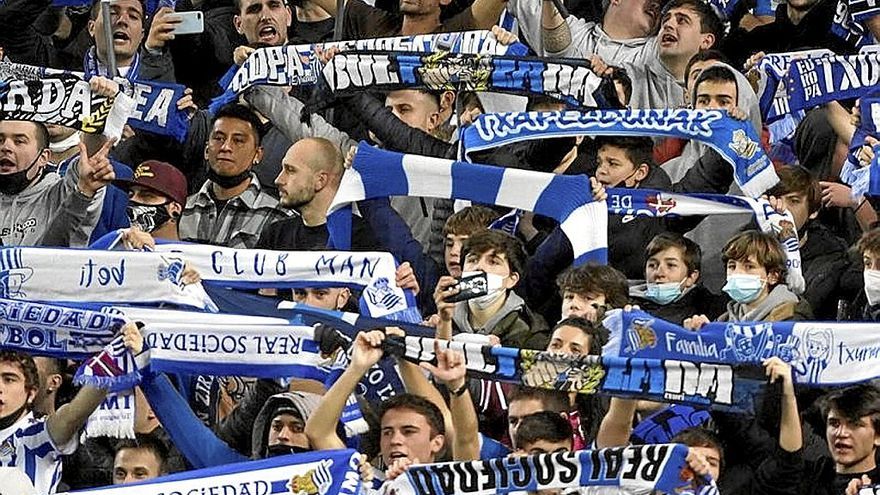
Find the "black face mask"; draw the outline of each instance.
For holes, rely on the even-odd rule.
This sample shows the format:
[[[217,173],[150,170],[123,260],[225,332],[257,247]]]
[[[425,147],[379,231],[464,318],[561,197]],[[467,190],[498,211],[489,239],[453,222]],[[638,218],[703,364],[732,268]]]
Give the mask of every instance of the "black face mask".
[[[267,447],[267,451],[266,458],[285,455],[303,453],[312,451],[309,449],[297,446],[293,446],[281,444],[276,444]]]
[[[9,427],[22,417],[23,413],[28,409],[27,401],[23,406],[16,411],[12,413],[8,416],[4,418],[0,419],[0,430],[3,430]]]
[[[136,226],[145,232],[150,233],[161,227],[171,220],[172,216],[168,213],[166,205],[170,204],[170,200],[160,205],[147,205],[129,200],[129,204],[126,208],[126,213],[132,226]]]
[[[40,157],[39,153],[28,167],[20,171],[9,174],[0,175],[0,193],[11,196],[19,194],[27,188],[33,179],[29,179],[27,175],[34,166]]]
[[[225,189],[229,189],[238,186],[251,177],[251,167],[239,174],[232,176],[223,176],[218,174],[214,169],[209,167],[207,174],[207,178],[212,182]]]

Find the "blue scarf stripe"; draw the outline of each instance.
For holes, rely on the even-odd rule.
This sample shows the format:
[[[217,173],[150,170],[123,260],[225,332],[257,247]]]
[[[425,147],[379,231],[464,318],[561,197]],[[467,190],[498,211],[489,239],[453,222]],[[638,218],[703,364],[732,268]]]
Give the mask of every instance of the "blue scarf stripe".
[[[607,222],[605,206],[591,201],[582,190],[585,179],[538,172],[444,160],[379,150],[361,142],[352,167],[347,170],[328,213],[328,225],[333,245],[346,250],[350,245],[350,223],[343,226],[339,221],[346,219],[350,222],[350,213],[342,211],[347,204],[365,199],[397,195],[442,197],[522,209],[553,217],[561,223],[569,221],[563,231],[570,236],[576,260],[605,260],[607,243],[605,227]],[[407,175],[406,184],[411,190],[401,190],[403,175]],[[574,225],[577,220],[591,220],[583,224]],[[571,212],[581,210],[574,218]],[[446,185],[452,180],[451,189]]]
[[[192,375],[202,374],[216,376],[245,376],[271,379],[281,377],[293,377],[316,380],[322,382],[327,378],[328,372],[319,370],[312,366],[293,364],[263,365],[256,366],[252,364],[222,363],[187,362],[174,361],[157,359],[151,359],[150,369],[154,372],[163,372],[171,374]]]
[[[480,195],[485,190],[494,190],[499,192],[504,191],[503,181],[507,177],[503,168],[497,166],[497,170],[482,170],[459,163],[455,163],[452,168],[452,197],[474,197]],[[498,199],[496,195],[489,203],[495,204]]]
[[[606,236],[593,235],[594,232],[607,232],[607,208],[605,204],[597,202],[593,202],[577,208],[559,225],[571,243],[573,251],[576,255],[573,264],[577,266],[590,262],[602,264],[607,264],[608,255],[607,242]]]

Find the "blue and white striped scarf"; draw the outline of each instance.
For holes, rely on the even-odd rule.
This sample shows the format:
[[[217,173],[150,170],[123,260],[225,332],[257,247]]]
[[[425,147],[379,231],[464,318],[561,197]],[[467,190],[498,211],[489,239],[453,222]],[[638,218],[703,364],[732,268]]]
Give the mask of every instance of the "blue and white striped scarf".
[[[87,303],[151,304],[155,305],[169,303],[210,311],[216,311],[216,307],[199,284],[182,285],[181,278],[184,268],[184,261],[179,255],[158,253],[22,247],[0,248],[0,297],[18,300]]]
[[[880,337],[875,323],[796,322],[768,322],[708,323],[696,333],[637,310],[629,312],[614,310],[608,314],[604,322],[610,333],[610,340],[603,350],[603,356],[638,357],[649,359],[681,359],[711,363],[722,363],[730,365],[757,364],[770,357],[778,357],[792,365],[796,382],[809,386],[837,386],[880,378]]]
[[[224,93],[212,100],[209,110],[213,113],[223,105],[233,101],[236,96],[255,85],[298,86],[311,86],[319,83],[321,68],[315,52],[317,46],[326,49],[337,46],[341,51],[364,50],[390,50],[402,52],[430,53],[440,50],[447,50],[453,53],[525,55],[529,49],[519,42],[508,45],[499,44],[493,34],[486,30],[455,33],[443,33],[330,42],[315,44],[289,45],[262,48],[253,52],[240,67],[232,66],[219,82],[220,87],[224,89]]]
[[[160,477],[137,483],[90,489],[74,492],[78,495],[169,495],[178,494],[207,495],[248,494],[252,495],[276,493],[328,495],[360,495],[362,491],[358,470],[358,453],[353,450],[331,450],[281,456],[184,472]]]
[[[788,88],[786,82],[792,62],[800,59],[813,60],[831,56],[835,54],[827,49],[812,50],[767,54],[758,61],[756,68],[760,77],[758,93],[759,105],[764,120],[767,124],[771,124],[792,114],[789,101]],[[793,116],[798,123],[803,117],[803,111],[797,113]]]
[[[571,243],[575,254],[575,265],[591,260],[605,264],[607,257],[607,214],[605,204],[592,200],[590,185],[587,176],[569,176],[475,164],[422,156],[397,153],[381,150],[360,142],[352,167],[346,171],[328,214],[328,228],[333,246],[344,249],[350,246],[351,218],[350,203],[367,199],[400,195],[470,200],[475,202],[523,209],[556,219]]]
[[[770,161],[761,148],[759,139],[750,123],[735,120],[718,110],[663,109],[659,110],[597,110],[586,112],[573,111],[483,114],[464,131],[463,144],[465,156],[471,152],[493,148],[510,143],[533,139],[587,135],[613,135],[666,136],[697,140],[707,144],[732,165],[736,182],[747,196],[757,197],[776,184],[779,180]]]
[[[604,107],[618,106],[612,82],[593,73],[589,61],[578,59],[556,59],[540,57],[520,57],[505,55],[477,55],[440,52],[429,54],[414,54],[387,52],[355,52],[339,53],[324,66],[323,73],[328,86],[334,93],[353,94],[370,87],[379,90],[416,89],[491,92],[548,96],[578,107]]]
[[[383,495],[435,495],[439,494],[482,495],[506,494],[518,492],[536,493],[545,490],[559,490],[563,493],[578,493],[577,487],[616,489],[615,493],[629,493],[635,495],[647,495],[654,492],[697,495],[716,495],[718,491],[713,479],[693,478],[686,461],[689,448],[680,444],[656,444],[569,452],[563,452],[482,460],[414,465],[394,480],[385,482],[379,492]]]

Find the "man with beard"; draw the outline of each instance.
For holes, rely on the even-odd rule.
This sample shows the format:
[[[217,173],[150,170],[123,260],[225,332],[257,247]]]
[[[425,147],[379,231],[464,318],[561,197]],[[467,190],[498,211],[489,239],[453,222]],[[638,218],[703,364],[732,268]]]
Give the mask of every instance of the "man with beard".
[[[220,109],[215,116],[204,152],[205,158],[208,162],[208,179],[198,192],[189,197],[179,222],[179,231],[181,240],[239,248],[254,248],[264,227],[274,221],[289,216],[287,212],[278,208],[278,201],[265,191],[253,170],[254,166],[260,162],[263,155],[261,125],[257,116],[248,108],[238,104],[230,104]]]

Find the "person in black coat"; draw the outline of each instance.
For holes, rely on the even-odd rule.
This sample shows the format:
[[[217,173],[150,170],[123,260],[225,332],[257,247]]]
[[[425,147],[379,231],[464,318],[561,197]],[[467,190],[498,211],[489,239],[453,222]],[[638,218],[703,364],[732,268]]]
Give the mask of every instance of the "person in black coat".
[[[700,283],[700,273],[702,252],[698,244],[678,234],[671,232],[665,232],[654,237],[648,245],[646,251],[645,282],[630,287],[632,302],[648,313],[662,319],[679,325],[694,313],[711,314],[713,320],[722,314],[726,308],[727,296],[712,293]]]

